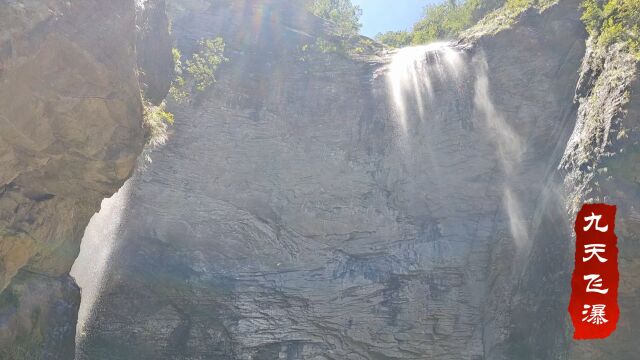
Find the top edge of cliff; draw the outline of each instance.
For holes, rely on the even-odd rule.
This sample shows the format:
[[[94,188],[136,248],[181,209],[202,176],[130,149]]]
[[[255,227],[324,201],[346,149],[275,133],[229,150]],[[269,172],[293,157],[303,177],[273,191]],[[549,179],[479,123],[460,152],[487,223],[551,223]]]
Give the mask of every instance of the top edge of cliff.
[[[518,4],[507,3],[503,6],[489,13],[477,23],[463,32],[459,37],[459,44],[466,45],[471,45],[484,37],[495,35],[505,30],[508,30],[521,23],[529,16],[537,14],[541,14],[561,5],[560,0],[525,0]],[[570,3],[575,4],[576,13],[578,11],[579,1],[575,0],[568,0],[561,3]]]

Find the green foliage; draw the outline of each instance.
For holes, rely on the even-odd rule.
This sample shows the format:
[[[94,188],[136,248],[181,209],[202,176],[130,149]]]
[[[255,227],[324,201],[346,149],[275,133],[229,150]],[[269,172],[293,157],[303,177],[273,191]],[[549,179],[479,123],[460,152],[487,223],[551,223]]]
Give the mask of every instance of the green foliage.
[[[388,31],[390,32],[380,33],[375,36],[375,39],[379,42],[386,45],[397,48],[410,45],[412,41],[413,35],[411,32],[405,31]]]
[[[195,86],[198,91],[203,91],[215,83],[215,72],[220,64],[229,60],[224,55],[225,44],[222,38],[219,37],[214,39],[201,39],[199,42],[199,51],[193,54],[191,60],[187,60],[186,64],[187,66],[186,70],[195,80]]]
[[[376,35],[376,39],[384,44],[395,47],[422,44],[439,40],[453,39],[461,36],[463,32],[478,24],[485,30],[491,32],[510,24],[526,9],[531,7],[543,8],[558,0],[466,0],[460,1],[450,0],[439,4],[425,7],[423,16],[414,26],[412,30],[407,32],[403,31],[390,32]]]
[[[461,34],[461,32],[471,27],[487,14],[493,10],[502,6],[506,3],[512,1],[529,1],[527,0],[465,0],[461,2],[454,0],[450,0],[441,4],[425,6],[423,17],[416,23],[411,31],[395,31],[379,34],[375,37],[379,42],[394,47],[406,46],[412,44],[421,44],[439,40],[455,38]]]
[[[583,10],[582,19],[589,33],[593,33],[598,31],[602,24],[603,15],[602,10],[596,0],[584,0],[582,4]]]
[[[484,35],[493,34],[510,26],[528,9],[535,9],[538,11],[542,11],[548,7],[556,3],[561,0],[507,0],[503,6],[489,13],[470,29],[464,31],[461,36],[468,38],[472,38]]]
[[[359,20],[362,14],[362,9],[358,6],[353,5],[350,0],[315,0],[311,6],[312,13],[317,16],[328,20],[332,22],[336,25],[336,31],[338,36],[343,37],[350,37],[357,36],[361,26]]]
[[[172,84],[169,90],[169,95],[178,103],[182,103],[188,99],[189,93],[185,89],[186,82],[181,75],[177,75]]]
[[[353,5],[350,0],[314,0],[310,5],[310,11],[317,16],[330,21],[335,25],[335,38],[329,38],[321,37],[311,44],[305,45],[300,49],[302,53],[301,60],[306,62],[309,52],[313,51],[325,54],[332,54],[332,53],[344,55],[351,53],[361,54],[365,52],[369,45],[358,35],[361,25],[359,21],[362,14],[362,9],[358,6]]]
[[[185,102],[194,91],[187,86],[185,75],[193,79],[193,87],[198,91],[204,91],[216,82],[215,76],[218,66],[229,60],[224,56],[225,44],[221,37],[213,39],[201,39],[198,43],[199,48],[186,63],[186,69],[182,59],[182,55],[178,49],[174,48],[172,50],[175,77],[169,90],[169,95],[178,103]],[[174,115],[166,109],[166,104],[164,101],[157,106],[147,102],[144,105],[144,125],[148,130],[148,145],[153,148],[165,143],[167,139],[168,126],[174,123]]]
[[[149,135],[147,144],[152,147],[156,147],[165,143],[167,139],[168,126],[174,123],[174,115],[166,110],[166,103],[162,102],[160,105],[156,106],[146,102],[144,109],[144,126],[148,129]]]
[[[185,78],[185,74],[194,79],[194,86],[196,91],[204,91],[216,82],[215,74],[219,65],[229,60],[224,55],[225,45],[224,40],[219,37],[214,39],[202,39],[198,42],[199,50],[192,55],[192,58],[186,61],[186,70],[182,61],[182,56],[179,50],[175,48],[172,51],[174,62],[174,72],[176,76],[169,90],[169,94],[176,102],[181,103],[187,100],[192,92],[187,86],[187,81]]]
[[[338,51],[338,46],[339,45],[334,42],[329,41],[323,38],[317,38],[315,43],[314,45],[314,49],[322,53],[337,53]]]
[[[171,85],[169,90],[169,94],[176,102],[181,103],[185,101],[188,97],[188,93],[185,89],[186,82],[183,77],[182,63],[181,58],[182,57],[180,52],[177,48],[173,48],[172,50],[174,65],[174,73],[176,76]]]
[[[308,61],[312,53],[329,54],[335,54],[344,56],[355,55],[361,55],[370,52],[376,48],[376,43],[370,39],[360,36],[357,37],[336,39],[328,39],[321,37],[317,38],[314,43],[305,44],[299,47],[298,51],[300,52],[299,60],[303,62]]]
[[[361,37],[363,38],[360,38],[352,48],[352,49],[355,54],[363,54],[374,47],[374,42],[371,40],[367,38]]]
[[[585,0],[582,5],[584,9],[582,19],[591,35],[595,37],[596,41],[596,45],[606,48],[615,43],[626,43],[631,53],[640,59],[640,0]]]
[[[182,73],[182,63],[181,58],[182,56],[180,51],[176,48],[172,48],[172,53],[174,64],[174,71],[176,75],[181,75]]]
[[[466,1],[460,5],[450,2],[426,7],[423,18],[415,25],[413,30],[414,34],[412,40],[413,43],[425,43],[441,39],[447,39],[457,36],[460,32],[473,24],[472,16],[474,7],[479,1]]]

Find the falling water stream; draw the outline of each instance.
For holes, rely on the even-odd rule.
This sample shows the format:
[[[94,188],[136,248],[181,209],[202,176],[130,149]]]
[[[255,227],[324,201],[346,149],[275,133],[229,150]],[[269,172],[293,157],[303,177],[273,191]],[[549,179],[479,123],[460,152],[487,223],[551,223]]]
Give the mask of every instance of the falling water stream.
[[[422,46],[402,48],[393,55],[388,76],[389,91],[396,109],[396,119],[402,134],[406,136],[411,115],[411,108],[417,109],[418,120],[424,121],[429,104],[434,96],[434,80],[460,81],[461,72],[465,72],[463,56],[460,51],[456,50],[448,42],[439,42]]]
[[[74,264],[71,273],[80,287],[82,296],[76,331],[77,339],[83,336],[85,326],[99,297],[105,277],[109,267],[111,256],[116,249],[117,244],[116,240],[124,218],[124,213],[129,201],[132,180],[130,179],[115,195],[102,201],[100,212],[93,216],[85,231],[82,241],[80,253]]]
[[[488,130],[486,136],[493,142],[500,167],[503,173],[502,185],[503,205],[508,216],[511,233],[517,246],[521,247],[528,244],[527,222],[523,215],[520,202],[512,187],[524,152],[523,142],[501,113],[496,108],[491,98],[488,65],[482,51],[471,56],[448,42],[439,42],[428,45],[404,48],[397,51],[393,56],[389,69],[387,79],[390,97],[395,111],[395,119],[401,136],[405,139],[402,143],[406,145],[406,139],[411,136],[412,126],[430,121],[437,109],[442,106],[441,102],[450,102],[469,96],[464,89],[469,88],[468,92],[473,92],[473,111],[469,112],[470,121],[474,123],[483,122],[482,127]],[[431,164],[438,163],[431,158]],[[473,86],[469,86],[467,82],[473,82]]]

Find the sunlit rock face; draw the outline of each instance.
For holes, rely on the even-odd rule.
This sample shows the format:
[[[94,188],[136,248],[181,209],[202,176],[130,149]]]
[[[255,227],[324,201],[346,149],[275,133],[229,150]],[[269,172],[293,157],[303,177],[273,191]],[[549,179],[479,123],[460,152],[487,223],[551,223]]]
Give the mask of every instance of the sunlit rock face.
[[[82,234],[90,218],[100,207],[101,200],[113,194],[131,174],[144,144],[140,90],[137,75],[135,4],[130,0],[32,1],[0,1],[0,359],[73,359],[76,317],[81,293],[68,273],[77,255]]]
[[[640,319],[640,304],[638,300],[640,285],[638,274],[640,267],[640,193],[637,189],[640,185],[640,61],[622,50],[619,44],[613,46],[609,52],[598,51],[589,40],[590,46],[583,61],[576,98],[580,103],[577,122],[562,159],[561,166],[566,173],[565,183],[568,196],[567,207],[574,214],[583,202],[606,202],[617,206],[616,226],[615,231],[618,238],[620,283],[619,292],[619,303],[621,315],[616,332],[608,338],[600,341],[576,341],[571,344],[570,355],[572,359],[592,358],[597,359],[615,358],[630,359],[637,357],[638,346],[635,325]]]
[[[467,44],[443,44],[353,58],[336,53],[302,53],[302,48],[324,34],[325,26],[294,1],[217,2],[205,10],[180,9],[174,23],[174,35],[187,56],[200,38],[224,36],[230,61],[219,69],[217,86],[195,96],[189,105],[171,106],[177,118],[168,144],[152,155],[153,162],[129,183],[127,206],[120,209],[115,251],[79,343],[78,359],[473,359],[556,358],[566,346],[564,305],[569,294],[570,240],[559,179],[554,175],[575,120],[573,98],[585,37],[575,1],[565,1],[541,14],[528,12],[514,28]]]

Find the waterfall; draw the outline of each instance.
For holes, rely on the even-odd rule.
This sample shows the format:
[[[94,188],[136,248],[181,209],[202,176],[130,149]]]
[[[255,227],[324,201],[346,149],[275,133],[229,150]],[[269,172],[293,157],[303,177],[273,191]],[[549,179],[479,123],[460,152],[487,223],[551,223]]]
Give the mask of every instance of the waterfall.
[[[427,45],[403,48],[397,51],[393,56],[387,79],[393,105],[396,111],[396,118],[399,128],[403,135],[407,135],[408,128],[411,115],[411,108],[417,110],[417,118],[422,121],[426,120],[426,107],[432,102],[434,94],[434,81],[459,81],[461,74],[464,70],[464,61],[461,52],[453,48],[450,43],[440,42]]]
[[[80,253],[73,266],[71,273],[81,289],[81,300],[76,331],[76,336],[79,340],[83,335],[85,324],[89,318],[100,293],[108,269],[111,256],[116,248],[119,229],[124,218],[124,211],[127,207],[131,190],[131,178],[118,192],[111,197],[103,200],[100,211],[92,217],[86,229],[82,240]]]
[[[496,108],[491,99],[489,82],[488,67],[484,54],[480,53],[473,61],[476,75],[474,102],[477,110],[484,119],[489,130],[493,135],[493,139],[497,148],[497,156],[505,176],[503,195],[504,207],[508,216],[511,234],[517,246],[521,248],[530,243],[527,229],[528,223],[524,216],[520,202],[513,188],[513,183],[524,153],[524,146],[520,137]]]
[[[492,101],[487,61],[483,52],[477,52],[472,55],[447,42],[440,42],[427,45],[403,48],[393,54],[386,79],[391,107],[394,111],[394,120],[403,140],[402,146],[412,143],[420,145],[422,149],[405,149],[407,167],[417,167],[416,161],[426,163],[424,167],[436,178],[441,178],[447,170],[447,163],[453,155],[437,145],[446,134],[432,133],[438,131],[454,132],[457,125],[447,124],[456,121],[469,124],[469,132],[465,135],[482,145],[488,141],[492,145],[500,174],[496,181],[502,193],[502,206],[507,216],[511,234],[519,249],[528,243],[528,223],[523,212],[517,192],[514,188],[521,165],[524,152],[524,142]],[[451,184],[438,184],[440,191]],[[415,133],[421,124],[425,130]],[[413,159],[417,154],[422,154],[423,158]],[[469,155],[457,154],[463,158]]]

